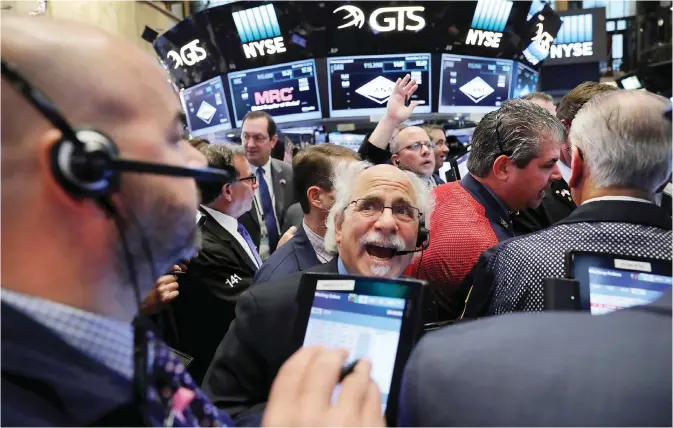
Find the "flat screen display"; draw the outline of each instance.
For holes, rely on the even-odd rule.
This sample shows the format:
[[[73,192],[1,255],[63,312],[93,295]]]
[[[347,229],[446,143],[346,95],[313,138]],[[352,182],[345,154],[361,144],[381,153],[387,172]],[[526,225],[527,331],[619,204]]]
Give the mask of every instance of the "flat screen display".
[[[636,75],[631,75],[620,80],[618,83],[623,88],[627,90],[633,90],[642,88],[642,85],[639,79]]]
[[[368,116],[383,114],[388,100],[397,79],[409,74],[417,80],[418,88],[412,97],[413,101],[420,102],[413,113],[431,113],[431,54],[401,54],[399,55],[383,55],[327,58],[330,113],[330,117],[345,117]]]
[[[402,298],[363,294],[351,292],[316,291],[310,313],[303,346],[322,346],[328,348],[349,349],[348,363],[364,357],[373,362],[371,376],[381,391],[382,413],[384,412],[390,391],[402,326],[406,300]]]
[[[248,111],[264,111],[270,114],[277,123],[322,119],[315,65],[315,60],[307,60],[231,73],[228,77],[237,128],[241,127],[243,118]]]
[[[511,98],[520,98],[524,96],[537,91],[539,77],[539,73],[531,68],[519,62],[515,62],[514,75],[511,87]]]
[[[335,132],[329,133],[329,143],[339,145],[350,149],[356,152],[358,151],[366,135],[345,133]]]
[[[215,132],[232,129],[232,127],[223,86],[222,78],[219,76],[186,89],[181,92],[182,101],[186,116],[189,130],[192,136],[199,136]]]
[[[512,74],[513,61],[499,59],[443,54],[441,62],[439,113],[485,113],[496,109],[509,97]]]
[[[589,267],[589,282],[590,290],[589,294],[591,315],[599,315],[618,310],[650,303],[656,300],[673,285],[673,279],[669,276],[646,273],[641,273],[625,270],[596,267]]]
[[[467,163],[469,157],[469,153],[467,153],[456,159],[456,161],[459,174],[459,175],[461,179],[466,176],[469,172],[468,170]]]

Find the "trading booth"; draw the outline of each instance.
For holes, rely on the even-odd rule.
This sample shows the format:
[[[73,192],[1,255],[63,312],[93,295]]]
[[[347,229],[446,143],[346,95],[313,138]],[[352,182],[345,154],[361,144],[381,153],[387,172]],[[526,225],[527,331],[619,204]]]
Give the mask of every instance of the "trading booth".
[[[412,98],[419,103],[411,120],[443,123],[447,129],[465,127],[509,98],[523,96],[540,88],[540,65],[551,55],[570,55],[572,64],[575,51],[588,52],[586,37],[599,32],[600,9],[581,11],[591,19],[570,19],[566,29],[559,15],[542,1],[479,0],[470,2],[386,2],[374,1],[326,2],[238,2],[204,10],[189,17],[154,40],[154,48],[180,94],[191,133],[220,141],[233,137],[247,111],[263,110],[271,114],[282,129],[301,127],[313,131],[312,142],[339,142],[352,148],[373,127],[383,113],[392,87],[397,78],[410,73],[420,86]],[[592,38],[591,61],[604,60],[606,48],[603,34],[602,45]],[[557,34],[563,35],[564,46],[554,45]],[[562,65],[567,59],[558,58]]]

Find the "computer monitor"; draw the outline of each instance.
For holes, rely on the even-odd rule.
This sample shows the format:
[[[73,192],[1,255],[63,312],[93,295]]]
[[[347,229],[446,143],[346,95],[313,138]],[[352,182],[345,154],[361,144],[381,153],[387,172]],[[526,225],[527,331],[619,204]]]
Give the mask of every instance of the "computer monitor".
[[[465,154],[456,159],[457,168],[458,174],[458,178],[461,179],[466,176],[469,172],[468,170],[467,163],[470,154],[469,152]]]
[[[537,89],[539,78],[539,73],[531,68],[519,62],[515,62],[514,73],[511,86],[511,98],[520,98],[537,91]]]
[[[192,136],[199,136],[220,131],[228,130],[232,128],[230,118],[223,86],[222,78],[219,76],[183,90],[180,92],[189,130]]]
[[[327,59],[330,117],[351,117],[380,115],[384,113],[390,95],[397,79],[409,74],[417,80],[418,88],[411,100],[420,102],[413,113],[431,113],[431,54],[399,54],[397,55],[384,55],[337,57]]]
[[[502,102],[509,98],[512,75],[513,61],[500,59],[467,56],[448,54],[443,54],[441,60],[439,113],[485,113],[499,108]]]
[[[633,74],[624,77],[616,81],[618,87],[628,90],[634,90],[644,88],[640,80],[637,75]]]
[[[322,115],[316,73],[315,60],[306,60],[230,73],[228,77],[229,84],[237,127],[241,127],[244,115],[250,111],[265,111],[271,115],[277,123],[282,123],[321,119]]]
[[[328,136],[329,143],[338,145],[349,148],[352,150],[357,152],[363,141],[366,135],[360,134],[345,133],[335,132],[331,132]]]

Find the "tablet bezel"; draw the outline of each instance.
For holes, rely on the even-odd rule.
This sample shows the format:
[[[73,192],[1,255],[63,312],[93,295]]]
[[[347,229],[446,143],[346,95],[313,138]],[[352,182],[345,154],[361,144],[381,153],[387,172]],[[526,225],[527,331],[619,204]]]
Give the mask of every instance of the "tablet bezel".
[[[588,266],[599,267],[609,269],[617,269],[630,272],[639,273],[648,273],[665,276],[673,277],[673,267],[670,260],[666,260],[642,257],[628,256],[610,253],[605,253],[573,250],[566,252],[565,269],[565,277],[579,281],[579,294],[580,310],[590,312],[590,290],[588,272]],[[615,268],[614,263],[615,259],[637,262],[649,262],[652,268],[651,272],[647,272],[635,269]],[[579,274],[576,266],[579,261],[583,266]],[[590,263],[595,261],[600,263]]]
[[[358,281],[371,281],[407,285],[407,291],[405,308],[403,312],[402,323],[398,345],[385,414],[389,426],[395,426],[397,419],[397,410],[403,370],[414,346],[422,335],[423,319],[423,291],[427,282],[409,278],[392,279],[354,275],[342,275],[330,273],[305,273],[301,279],[296,299],[297,303],[297,315],[294,333],[294,342],[297,349],[303,346],[304,339],[317,286],[318,280],[356,280],[356,290]],[[333,292],[357,293],[355,291],[333,290]]]

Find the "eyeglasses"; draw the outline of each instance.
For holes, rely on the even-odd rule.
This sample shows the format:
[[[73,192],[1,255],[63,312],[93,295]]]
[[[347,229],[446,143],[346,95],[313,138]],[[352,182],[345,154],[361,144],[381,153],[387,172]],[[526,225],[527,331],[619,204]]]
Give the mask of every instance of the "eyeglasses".
[[[247,177],[237,179],[236,182],[239,182],[246,181],[250,180],[252,185],[254,186],[256,184],[257,180],[257,179],[256,175],[253,174]]]
[[[420,142],[414,143],[410,145],[399,150],[397,153],[407,149],[412,151],[415,152],[419,151],[422,147],[425,147],[429,149],[427,150],[433,150],[436,145],[432,142],[428,141],[426,142]]]
[[[381,215],[386,208],[391,209],[393,216],[398,220],[405,223],[410,223],[420,218],[420,213],[419,209],[403,202],[398,202],[394,203],[390,206],[386,206],[381,200],[374,198],[365,198],[355,200],[349,203],[348,206],[355,205],[354,211],[366,217],[377,218]]]
[[[251,134],[242,134],[241,137],[242,141],[249,141],[251,140],[255,142],[255,143],[259,143],[264,141],[268,139],[269,137],[265,135],[259,134],[249,135]]]

